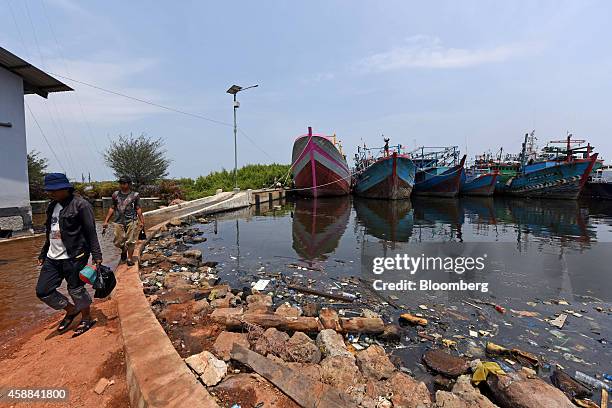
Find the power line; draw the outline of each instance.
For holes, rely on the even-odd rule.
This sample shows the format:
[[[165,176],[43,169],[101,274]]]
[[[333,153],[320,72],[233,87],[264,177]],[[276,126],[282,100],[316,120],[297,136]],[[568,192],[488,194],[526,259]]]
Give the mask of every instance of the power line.
[[[259,150],[267,156],[273,161],[274,161],[274,158],[263,149],[256,144],[242,129],[238,128],[238,131],[243,135]]]
[[[79,94],[77,92],[73,92],[74,96],[75,96],[79,106],[81,115],[82,122],[85,123],[90,141],[92,143],[95,150],[92,150],[91,144],[86,144],[92,156],[97,157],[95,153],[101,154],[101,153],[98,147],[89,122],[86,117],[84,111]],[[68,64],[60,46],[57,37],[55,30],[48,15],[47,9],[45,4],[45,0],[40,0],[45,18],[47,22],[53,37],[57,48],[58,54],[62,60],[65,69],[67,74],[70,75],[70,72],[68,68]]]
[[[163,105],[150,101],[135,97],[112,90],[108,89],[82,81],[77,80],[57,73],[49,72],[49,74],[68,80],[103,91],[109,93],[120,96],[143,103],[154,106],[159,108],[189,116],[205,120],[214,123],[225,126],[234,126],[230,123],[224,122],[209,118],[202,115],[197,114],[184,111],[174,108]]]
[[[56,124],[61,121],[57,107],[54,100],[53,101],[54,107],[58,115],[57,123],[47,103],[45,106],[50,119],[53,125],[61,147],[67,159],[68,164],[71,168],[72,172],[76,174],[76,170],[74,165],[74,161],[69,150],[66,149],[67,142],[65,134],[63,130],[63,126],[59,126]],[[28,1],[24,2],[28,19],[30,24],[37,49],[43,68],[47,65],[43,56],[33,22],[28,4]]]
[[[48,146],[59,165],[66,174],[66,171],[50,143],[49,142],[36,117],[30,107],[26,100],[25,103],[41,134],[47,145]]]

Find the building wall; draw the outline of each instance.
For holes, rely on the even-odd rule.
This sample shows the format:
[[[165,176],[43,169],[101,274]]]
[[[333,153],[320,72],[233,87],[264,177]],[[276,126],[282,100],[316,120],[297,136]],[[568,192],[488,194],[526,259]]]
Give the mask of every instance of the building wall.
[[[27,153],[24,104],[23,82],[20,77],[7,70],[0,68],[0,122],[10,122],[12,127],[0,127],[0,229],[20,230],[31,227],[31,211],[29,201],[29,190],[27,166]]]

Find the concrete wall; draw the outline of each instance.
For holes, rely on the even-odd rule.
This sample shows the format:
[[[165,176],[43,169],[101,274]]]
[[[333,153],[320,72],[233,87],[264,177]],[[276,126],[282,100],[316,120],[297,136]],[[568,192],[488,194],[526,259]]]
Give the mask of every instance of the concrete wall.
[[[29,201],[29,189],[27,167],[27,153],[24,104],[23,82],[20,77],[0,67],[0,122],[10,122],[12,127],[0,127],[0,229],[20,230],[31,227],[31,211]]]

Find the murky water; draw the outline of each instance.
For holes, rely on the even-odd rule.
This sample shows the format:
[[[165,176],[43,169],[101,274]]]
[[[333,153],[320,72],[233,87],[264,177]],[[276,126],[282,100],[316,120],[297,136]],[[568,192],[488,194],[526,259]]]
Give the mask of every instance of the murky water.
[[[371,274],[373,258],[401,254],[471,255],[488,257],[485,270],[457,275],[446,273],[442,276],[420,271],[417,278],[433,278],[439,282],[455,282],[460,278],[470,282],[487,282],[489,292],[428,290],[382,292],[400,306],[400,310],[383,311],[384,319],[393,320],[403,311],[419,312],[434,321],[424,331],[458,341],[460,351],[474,354],[489,341],[544,355],[549,362],[593,374],[610,371],[612,328],[611,302],[612,298],[612,202],[502,199],[494,198],[424,199],[395,202],[346,198],[292,201],[276,207],[253,208],[218,216],[216,222],[202,226],[209,241],[199,245],[207,260],[218,261],[221,277],[236,287],[248,286],[265,272],[280,274],[324,290],[336,285],[348,276],[371,280],[397,281],[416,277],[401,271],[386,272],[382,275]],[[393,351],[419,375],[426,375],[419,364],[421,354],[429,342],[421,343],[414,328],[406,330],[402,346]],[[557,332],[546,320],[559,313],[569,314],[565,326]],[[274,302],[292,301],[297,293],[280,290]],[[499,304],[508,310],[505,314],[498,313],[491,305],[473,303],[477,300]],[[519,311],[537,312],[535,317],[521,317]],[[468,318],[458,321],[457,313]],[[485,335],[472,335],[482,329]],[[361,295],[369,291],[364,286]]]

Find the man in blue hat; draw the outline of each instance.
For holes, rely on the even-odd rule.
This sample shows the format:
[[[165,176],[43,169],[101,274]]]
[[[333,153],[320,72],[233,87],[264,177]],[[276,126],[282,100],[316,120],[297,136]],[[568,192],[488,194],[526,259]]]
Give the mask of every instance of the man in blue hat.
[[[36,293],[39,299],[56,310],[64,309],[67,313],[57,328],[60,333],[64,333],[80,312],[81,320],[74,333],[73,337],[83,334],[91,328],[95,322],[90,315],[91,298],[79,276],[79,272],[87,265],[90,255],[98,266],[102,263],[102,255],[96,232],[94,213],[90,204],[83,198],[74,194],[74,189],[65,175],[60,173],[48,173],[44,180],[44,188],[52,200],[46,210],[46,239],[37,262],[42,265],[36,289]],[[67,288],[73,304],[64,295],[57,291],[64,279],[67,283]]]

